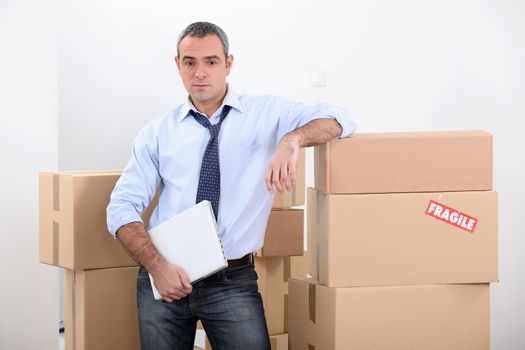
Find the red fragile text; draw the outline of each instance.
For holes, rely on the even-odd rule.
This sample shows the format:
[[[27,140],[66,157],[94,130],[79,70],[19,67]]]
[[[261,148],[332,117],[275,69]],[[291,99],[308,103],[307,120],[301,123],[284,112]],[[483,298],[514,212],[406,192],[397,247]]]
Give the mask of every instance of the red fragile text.
[[[476,226],[478,220],[475,218],[459,211],[439,203],[431,199],[426,210],[426,214],[433,217],[437,218],[452,225],[472,233]]]

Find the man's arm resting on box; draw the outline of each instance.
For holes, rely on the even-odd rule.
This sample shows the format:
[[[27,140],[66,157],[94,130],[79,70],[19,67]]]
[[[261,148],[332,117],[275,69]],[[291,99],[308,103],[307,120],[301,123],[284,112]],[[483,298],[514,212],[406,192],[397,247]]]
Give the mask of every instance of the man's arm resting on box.
[[[132,259],[145,268],[152,275],[156,287],[163,299],[169,302],[183,298],[193,290],[186,273],[183,269],[176,265],[168,263],[159,253],[149,238],[143,222],[132,222],[120,227],[117,232],[117,237]]]
[[[281,193],[291,190],[291,186],[295,183],[296,177],[296,165],[300,148],[305,147],[323,144],[332,140],[341,135],[343,129],[336,119],[330,119],[319,119],[313,120],[283,136],[278,145],[277,149],[270,160],[265,179],[268,191],[273,192],[273,186]]]

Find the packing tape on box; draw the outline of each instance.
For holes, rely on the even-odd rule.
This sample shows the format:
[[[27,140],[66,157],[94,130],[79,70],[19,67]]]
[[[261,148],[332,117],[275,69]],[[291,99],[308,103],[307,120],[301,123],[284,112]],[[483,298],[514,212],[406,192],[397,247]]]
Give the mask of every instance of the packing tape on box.
[[[52,239],[53,251],[53,265],[58,266],[59,260],[59,223],[55,221],[52,222],[53,228],[53,235]],[[53,174],[53,211],[60,211],[60,174]]]
[[[271,349],[276,349],[278,344],[277,343],[277,338],[273,337],[270,336],[270,341]]]
[[[286,257],[284,258],[283,275],[283,282],[288,282],[288,280],[291,276],[291,259],[290,257]]]
[[[316,265],[315,265],[317,280],[320,280],[320,245],[318,244],[316,244],[315,249],[315,255],[316,253],[315,261]]]
[[[284,310],[283,314],[284,322],[284,328],[285,332],[288,332],[288,294],[285,294],[284,297]]]
[[[53,265],[57,266],[59,261],[59,225],[60,224],[55,221],[53,221],[53,236],[52,240],[53,248]]]
[[[309,307],[308,311],[309,313],[309,318],[315,325],[316,319],[316,285],[313,283],[308,283],[308,293]]]
[[[59,187],[60,179],[59,174],[53,174],[53,209],[54,211],[58,211],[60,210],[60,206],[59,195],[60,194]]]
[[[77,346],[77,338],[76,340],[77,334],[76,335],[77,327],[77,319],[76,312],[77,314],[76,282],[76,271],[73,270],[72,277],[72,320],[71,329],[69,333],[71,335],[72,339],[73,349],[71,350],[76,350]]]
[[[315,219],[315,223],[318,225],[320,225],[320,195],[319,191],[316,191],[316,202]]]

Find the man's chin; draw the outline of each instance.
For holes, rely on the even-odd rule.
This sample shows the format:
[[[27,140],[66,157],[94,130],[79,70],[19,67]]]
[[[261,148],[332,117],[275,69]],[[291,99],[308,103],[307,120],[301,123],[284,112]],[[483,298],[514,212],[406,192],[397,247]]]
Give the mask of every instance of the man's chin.
[[[206,101],[210,98],[206,94],[195,92],[191,92],[190,95],[193,101],[201,102]]]
[[[190,93],[190,97],[191,96],[193,100],[202,101],[203,101],[207,100],[211,98],[211,94],[210,91],[201,89],[192,89]]]
[[[204,94],[209,92],[211,88],[209,85],[205,85],[203,86],[193,86],[191,87],[191,91],[196,94]]]
[[[206,87],[206,89],[198,88],[193,88],[189,91],[191,91],[191,95],[197,97],[201,97],[205,98],[206,96],[210,94],[210,93]]]

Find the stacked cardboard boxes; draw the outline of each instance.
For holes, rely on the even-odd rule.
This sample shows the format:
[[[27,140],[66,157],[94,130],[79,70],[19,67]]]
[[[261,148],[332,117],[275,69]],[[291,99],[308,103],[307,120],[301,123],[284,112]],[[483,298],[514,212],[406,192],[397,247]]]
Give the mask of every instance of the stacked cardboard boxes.
[[[382,349],[489,349],[489,283],[498,281],[497,253],[498,249],[497,193],[492,190],[492,136],[480,131],[463,132],[444,132],[369,134],[357,135],[349,139],[335,141],[315,149],[315,189],[307,190],[308,270],[313,280],[291,279],[289,283],[289,340],[291,350]]]
[[[64,306],[65,350],[126,349],[140,349],[136,304],[136,282],[138,266],[85,270],[77,270],[65,269],[64,280]]]
[[[41,173],[39,177],[40,195],[40,231],[39,236],[40,262],[65,268],[65,349],[140,349],[136,309],[136,277],[138,266],[126,253],[117,240],[113,239],[107,230],[106,221],[106,208],[109,202],[111,192],[120,176],[120,172],[75,172],[71,173]],[[261,293],[265,302],[270,328],[275,335],[287,332],[286,312],[287,282],[289,277],[303,277],[306,273],[306,264],[303,255],[304,245],[303,210],[289,208],[285,205],[304,205],[304,151],[298,165],[298,180],[291,194],[276,195],[273,205],[277,208],[271,212],[267,229],[265,244],[257,259],[257,270],[260,276]],[[156,198],[142,215],[146,225],[153,209],[157,203]]]
[[[39,177],[40,196],[39,200],[40,204],[39,230],[40,262],[64,268],[64,310],[65,350],[140,349],[136,305],[136,279],[138,266],[127,254],[118,241],[109,234],[106,223],[106,208],[109,202],[111,192],[120,176],[120,172],[64,172],[60,173],[41,173]],[[156,198],[141,216],[146,224],[156,203]]]
[[[288,282],[289,278],[304,278],[306,275],[306,262],[304,256],[285,256],[281,257],[255,257],[255,266],[258,276],[258,285],[265,309],[265,313],[269,334],[275,336],[288,332]]]
[[[118,172],[41,173],[39,177],[40,195],[40,262],[64,268],[64,309],[65,349],[87,350],[92,349],[140,349],[136,308],[136,285],[137,265],[126,253],[118,241],[111,237],[106,227],[106,208],[109,202],[111,192],[120,175],[119,171]],[[142,214],[146,224],[155,202]]]
[[[106,222],[106,209],[112,189],[120,176],[120,172],[92,172],[78,173],[41,173],[39,177],[39,207],[40,215],[39,219],[40,237],[39,243],[40,253],[40,262],[69,269],[81,270],[128,266],[137,265],[122,248],[119,242],[108,233]],[[144,215],[149,217],[150,213]]]

